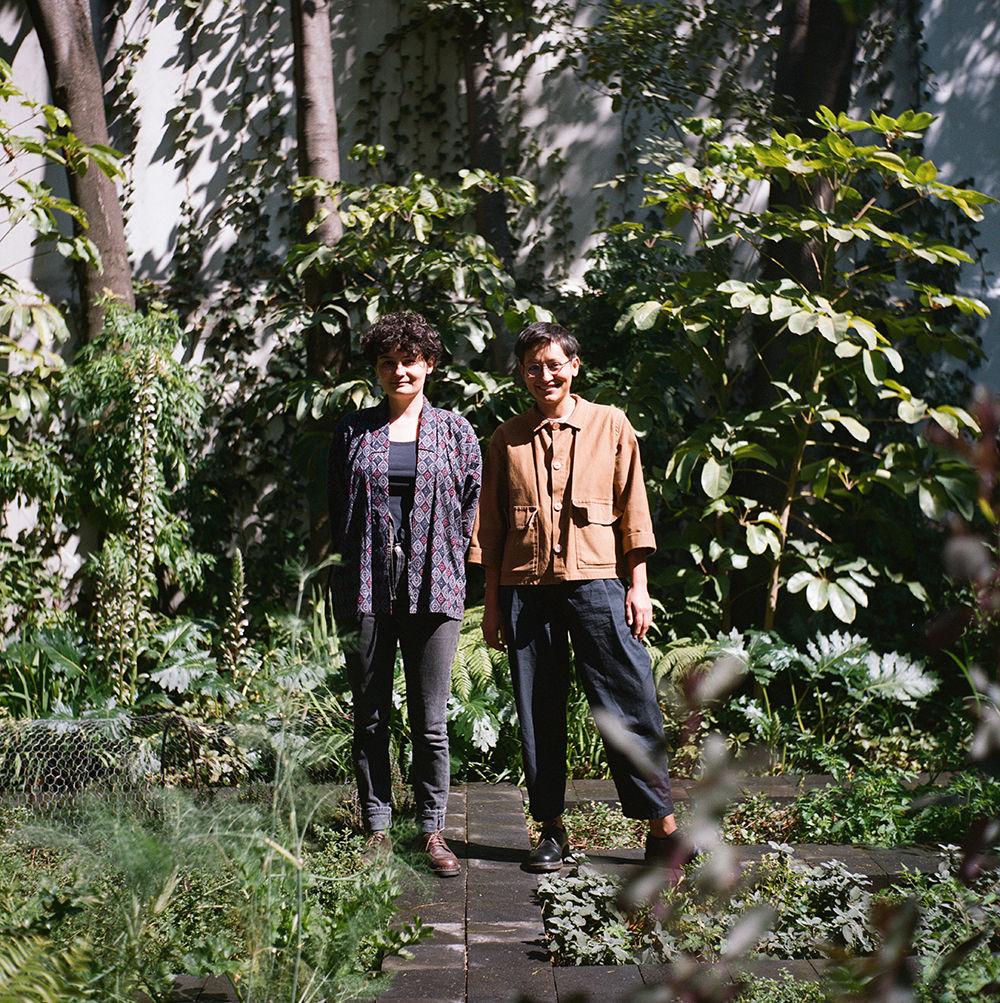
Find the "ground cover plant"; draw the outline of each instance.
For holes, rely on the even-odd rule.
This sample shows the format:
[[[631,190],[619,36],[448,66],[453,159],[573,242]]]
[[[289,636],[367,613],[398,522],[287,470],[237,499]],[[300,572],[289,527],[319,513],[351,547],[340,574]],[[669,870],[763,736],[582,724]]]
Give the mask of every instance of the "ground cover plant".
[[[957,877],[958,862],[952,852],[943,853],[938,871],[932,875],[905,874],[890,891],[874,894],[866,877],[851,873],[837,860],[810,866],[797,861],[789,848],[774,845],[774,851],[750,868],[731,896],[706,893],[691,874],[685,883],[630,911],[622,907],[622,882],[595,869],[582,858],[568,874],[544,877],[539,888],[549,948],[556,964],[613,964],[666,962],[689,956],[709,960],[734,957],[749,946],[749,957],[798,958],[865,955],[879,950],[880,933],[872,919],[880,905],[897,906],[911,897],[920,903],[919,920],[913,944],[919,967],[918,999],[985,1000],[993,998],[1000,957],[1000,913],[995,909],[1000,881],[995,871],[967,885]],[[841,999],[848,990],[851,969],[832,970],[820,987],[804,989],[818,999]],[[745,942],[743,929],[753,925],[758,935]],[[750,986],[764,1000],[771,986]],[[956,958],[955,947],[966,943],[969,949]],[[779,1000],[790,987],[777,987]]]
[[[0,860],[0,969],[19,987],[58,978],[58,1000],[131,1001],[139,990],[158,1000],[169,996],[175,974],[230,975],[245,1001],[335,999],[378,991],[383,983],[375,977],[384,954],[396,952],[423,936],[419,921],[395,922],[395,898],[411,875],[402,863],[365,865],[361,858],[362,840],[345,822],[342,810],[331,796],[282,776],[256,800],[233,795],[215,803],[199,802],[186,792],[147,790],[142,800],[80,799],[67,818],[41,818],[23,809],[5,809]],[[58,960],[54,969],[46,966],[50,956]]]
[[[961,842],[973,827],[1000,814],[1000,781],[973,769],[953,774],[938,782],[920,783],[915,776],[902,771],[878,771],[831,779],[828,786],[811,789],[787,803],[778,803],[761,794],[738,800],[727,808],[721,822],[722,838],[730,844],[803,843],[890,846],[922,845],[930,847]],[[642,847],[646,829],[642,821],[626,818],[615,803],[579,802],[563,814],[573,847],[583,850],[595,847]],[[679,824],[684,825],[686,809],[683,803],[677,809]],[[539,827],[529,817],[529,829],[536,835]]]
[[[856,954],[871,950],[874,938],[866,920],[872,887],[865,877],[851,873],[838,860],[811,866],[797,862],[789,849],[777,847],[752,868],[747,880],[731,898],[701,898],[687,887],[664,893],[663,899],[630,913],[618,907],[621,881],[597,871],[582,859],[568,875],[547,877],[540,882],[539,893],[551,953],[558,964],[619,964],[634,960],[667,962],[686,954],[710,960],[726,953],[726,942],[731,928],[745,912],[774,909],[770,929],[761,937],[754,950],[764,956],[787,959],[819,956],[821,944],[836,944]]]

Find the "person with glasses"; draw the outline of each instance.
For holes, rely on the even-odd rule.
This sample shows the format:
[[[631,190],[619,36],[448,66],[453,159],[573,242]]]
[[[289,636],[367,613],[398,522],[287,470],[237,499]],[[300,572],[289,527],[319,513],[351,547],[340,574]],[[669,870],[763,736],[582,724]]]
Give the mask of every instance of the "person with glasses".
[[[438,335],[423,317],[411,312],[383,316],[362,338],[362,345],[385,395],[380,403],[342,417],[333,434],[329,457],[329,506],[333,549],[342,558],[330,577],[334,614],[339,625],[357,627],[358,645],[347,653],[347,668],[353,694],[353,756],[363,817],[369,833],[367,856],[371,859],[392,852],[388,830],[392,818],[389,730],[397,647],[402,655],[413,754],[410,774],[429,867],[442,878],[460,874],[460,864],[442,836],[451,776],[446,714],[451,669],[465,606],[465,559],[480,490],[481,452],[474,430],[462,416],[429,405],[424,386],[443,349]]]
[[[541,825],[541,837],[524,862],[528,871],[558,871],[570,844],[561,818],[565,807],[567,718],[571,642],[577,673],[600,727],[613,715],[657,768],[643,771],[612,741],[604,744],[624,815],[649,820],[645,859],[667,868],[677,881],[685,853],[676,831],[668,772],[663,758],[663,723],[644,639],[653,619],[647,585],[646,562],[655,545],[636,437],[626,415],[618,408],[594,404],[570,391],[580,366],[578,341],[563,326],[539,321],[522,330],[514,348],[520,372],[535,403],[530,410],[502,424],[491,438],[484,465],[482,494],[468,560],[484,567],[486,582],[483,635],[490,647],[507,651],[522,737],[522,754],[531,814]]]

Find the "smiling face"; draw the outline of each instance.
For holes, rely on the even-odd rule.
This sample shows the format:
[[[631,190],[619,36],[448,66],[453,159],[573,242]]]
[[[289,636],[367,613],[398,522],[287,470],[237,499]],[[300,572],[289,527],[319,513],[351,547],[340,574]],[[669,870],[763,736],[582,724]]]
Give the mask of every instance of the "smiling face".
[[[434,361],[425,359],[421,354],[398,348],[378,355],[376,362],[376,371],[377,377],[387,397],[396,402],[405,405],[423,393],[427,375],[434,370]]]
[[[542,413],[548,416],[556,416],[564,411],[569,399],[572,382],[580,367],[580,359],[576,356],[570,357],[556,341],[539,343],[526,351],[520,366],[521,373],[528,389]]]

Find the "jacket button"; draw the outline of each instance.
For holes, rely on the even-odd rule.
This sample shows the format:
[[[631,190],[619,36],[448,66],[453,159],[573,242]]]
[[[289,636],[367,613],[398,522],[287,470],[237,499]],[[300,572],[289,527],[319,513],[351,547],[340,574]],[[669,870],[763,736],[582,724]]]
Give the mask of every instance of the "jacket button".
[[[553,509],[556,511],[561,511],[562,505],[560,502],[554,502],[553,505]]]
[[[556,543],[553,547],[553,552],[558,555],[562,552],[561,544]]]
[[[560,470],[562,465],[561,461],[555,460],[552,465],[553,469]]]

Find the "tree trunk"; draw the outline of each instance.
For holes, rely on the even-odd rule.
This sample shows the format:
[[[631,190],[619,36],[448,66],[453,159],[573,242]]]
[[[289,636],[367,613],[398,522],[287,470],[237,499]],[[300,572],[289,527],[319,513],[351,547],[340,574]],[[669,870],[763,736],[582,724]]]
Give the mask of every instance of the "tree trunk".
[[[459,22],[462,33],[470,166],[502,176],[505,172],[494,59],[494,38],[489,13],[465,15]],[[513,264],[514,245],[507,219],[507,202],[504,191],[480,193],[476,206],[476,230],[494,249],[509,272]],[[503,325],[494,325],[493,358],[494,369],[507,373],[513,365],[512,339]]]
[[[775,111],[796,129],[808,135],[816,130],[807,121],[819,107],[825,105],[835,112],[847,111],[857,46],[857,22],[849,18],[840,0],[783,0],[782,25],[775,71],[774,94]]]
[[[793,130],[807,136],[815,136],[818,130],[808,121],[822,105],[828,107],[835,113],[846,112],[849,103],[852,75],[857,53],[857,24],[847,16],[841,0],[784,0],[779,48],[775,69],[773,105],[775,114]],[[779,243],[775,255],[776,262],[766,262],[763,271],[765,278],[779,278],[789,275],[807,288],[816,290],[820,281],[817,266],[817,244],[812,241]],[[772,207],[783,205],[797,208],[808,202],[821,211],[830,210],[830,193],[826,186],[816,185],[806,197],[793,183],[788,189],[774,188],[769,199]]]
[[[26,0],[43,52],[55,104],[69,115],[74,133],[83,143],[109,145],[102,78],[95,46],[87,0]],[[125,239],[123,215],[115,183],[92,165],[84,174],[67,172],[71,198],[85,212],[89,225],[87,234],[99,250],[103,267],[101,272],[85,264],[80,265],[78,271],[85,318],[85,337],[89,338],[99,332],[103,323],[102,297],[110,293],[130,307],[134,307],[132,276]]]
[[[776,118],[788,129],[808,137],[818,133],[808,121],[823,104],[838,114],[848,108],[853,70],[857,54],[857,23],[848,17],[840,0],[783,0],[780,43],[775,68],[773,107]],[[781,564],[776,560],[767,578],[750,569],[733,574],[733,620],[738,627],[774,627]],[[824,264],[821,246],[817,241],[781,241],[761,266],[761,278],[772,281],[790,277],[808,290],[819,291],[824,279]],[[774,404],[775,394],[768,373],[782,370],[789,345],[782,339],[773,338],[773,327],[758,323],[752,332],[760,360],[748,375],[746,394],[748,408],[765,410]],[[789,487],[784,494],[775,480],[753,478],[738,485],[737,493],[759,498],[766,508],[779,513],[785,531],[802,459],[800,454],[788,473]],[[807,205],[824,212],[831,208],[829,188],[814,181],[808,190],[799,189],[794,179],[788,187],[771,186],[770,209],[785,207],[798,211]]]
[[[488,14],[466,16],[462,23],[465,36],[464,55],[470,166],[503,175],[504,163],[495,74],[493,32]],[[476,229],[493,247],[507,268],[511,267],[513,255],[513,242],[508,224],[506,199],[502,191],[480,194],[476,209]]]
[[[296,97],[297,164],[299,177],[316,177],[332,183],[341,179],[330,23],[330,6],[328,0],[293,0],[291,7],[294,45],[294,77]],[[323,447],[312,450],[313,462],[309,477],[310,558],[315,562],[322,560],[329,551],[329,532],[326,496],[326,447],[329,430],[324,422],[311,422],[304,432]],[[315,381],[336,380],[348,363],[350,346],[349,331],[343,323],[335,333],[328,332],[319,322],[313,322],[305,332],[306,364],[308,378]],[[335,202],[309,199],[301,205],[302,235],[305,240],[305,225],[324,209],[327,214],[308,237],[329,246],[337,244],[344,233]],[[306,301],[314,310],[342,290],[342,277],[335,272],[322,276],[313,270],[304,276]]]

